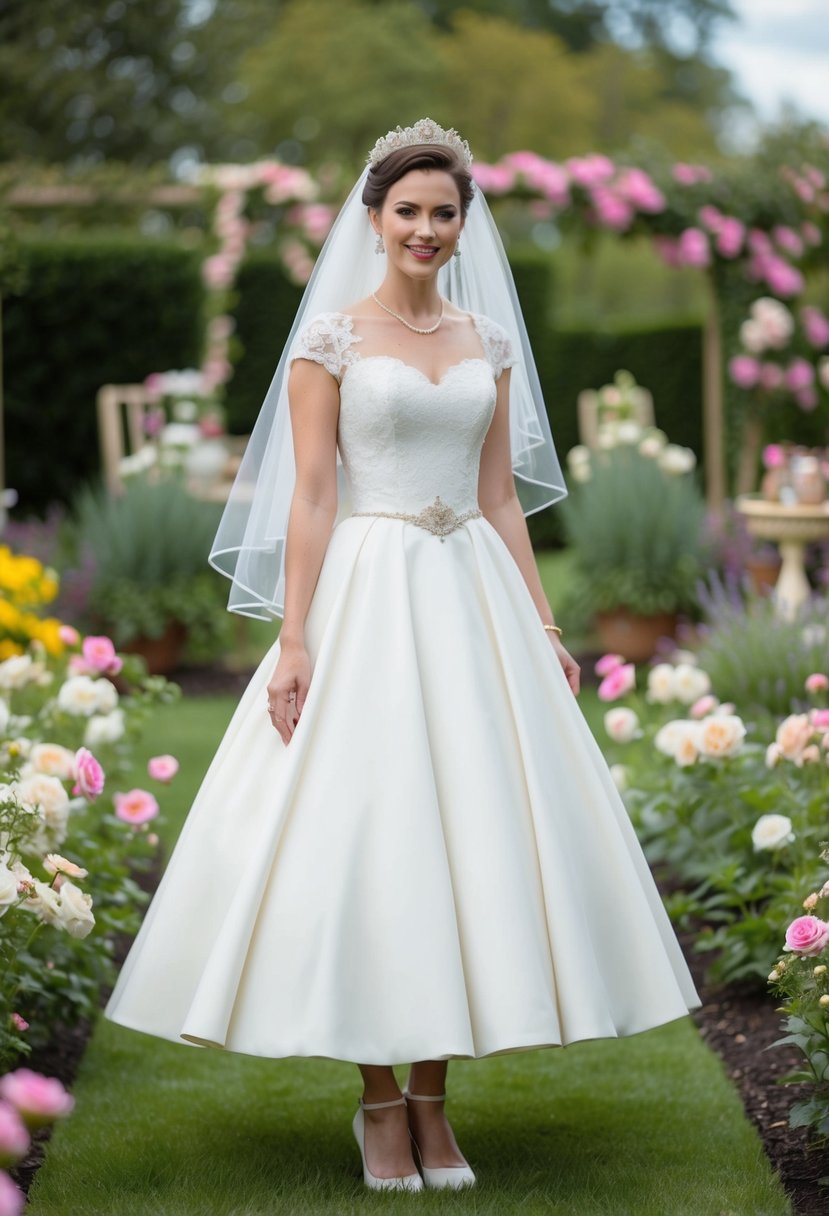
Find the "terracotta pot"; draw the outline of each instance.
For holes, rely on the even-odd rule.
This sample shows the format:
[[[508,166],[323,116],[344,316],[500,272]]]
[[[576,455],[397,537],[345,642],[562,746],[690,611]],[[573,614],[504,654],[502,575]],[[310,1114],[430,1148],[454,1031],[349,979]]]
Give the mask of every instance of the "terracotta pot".
[[[181,622],[171,621],[161,636],[157,638],[139,637],[119,647],[120,651],[142,655],[145,660],[150,674],[168,675],[178,664],[187,635],[186,628]]]
[[[675,637],[678,617],[676,613],[663,613],[650,616],[643,616],[621,608],[610,612],[596,613],[596,622],[598,633],[605,652],[622,654],[628,661],[641,662],[651,658],[656,651],[659,638]]]
[[[746,558],[744,564],[746,572],[749,577],[754,592],[758,594],[765,594],[774,589],[780,572],[781,560],[772,558]]]

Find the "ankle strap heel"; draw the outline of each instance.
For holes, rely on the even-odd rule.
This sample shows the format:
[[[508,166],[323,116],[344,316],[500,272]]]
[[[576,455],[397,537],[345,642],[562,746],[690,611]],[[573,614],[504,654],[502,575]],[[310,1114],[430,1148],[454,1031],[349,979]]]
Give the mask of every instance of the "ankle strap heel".
[[[366,1103],[361,1096],[358,1100],[361,1108],[365,1110],[379,1109],[399,1105],[405,1105],[406,1101],[405,1095],[396,1099],[374,1103]]]
[[[447,1095],[445,1092],[439,1095],[421,1095],[412,1093],[407,1090],[403,1090],[406,1099],[412,1099],[422,1101],[442,1101],[446,1099]]]

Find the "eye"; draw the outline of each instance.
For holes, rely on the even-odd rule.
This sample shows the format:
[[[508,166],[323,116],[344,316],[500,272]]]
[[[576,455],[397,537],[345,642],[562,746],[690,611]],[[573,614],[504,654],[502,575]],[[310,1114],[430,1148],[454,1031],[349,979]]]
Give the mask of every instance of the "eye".
[[[396,212],[400,215],[405,215],[413,213],[412,209],[407,207],[399,207]]]
[[[451,210],[445,210],[437,213],[439,217],[447,220],[451,220],[455,218],[455,212]]]

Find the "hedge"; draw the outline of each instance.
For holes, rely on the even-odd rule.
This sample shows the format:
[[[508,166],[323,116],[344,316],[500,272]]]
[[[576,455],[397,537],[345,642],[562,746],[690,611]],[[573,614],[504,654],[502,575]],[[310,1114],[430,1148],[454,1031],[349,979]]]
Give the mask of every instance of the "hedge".
[[[28,279],[20,294],[3,299],[3,375],[5,391],[6,481],[19,492],[21,516],[42,512],[52,501],[68,502],[79,483],[98,472],[100,464],[95,398],[101,384],[141,381],[151,371],[197,365],[202,346],[204,293],[200,276],[200,253],[177,245],[98,235],[27,242],[23,247]]]

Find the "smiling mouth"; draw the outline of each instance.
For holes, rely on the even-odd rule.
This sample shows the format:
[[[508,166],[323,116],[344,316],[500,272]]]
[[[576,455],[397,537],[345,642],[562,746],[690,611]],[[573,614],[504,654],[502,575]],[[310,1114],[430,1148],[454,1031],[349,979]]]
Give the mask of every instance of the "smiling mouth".
[[[433,257],[438,251],[437,247],[411,245],[406,245],[406,248],[417,258],[423,260],[427,260]]]

